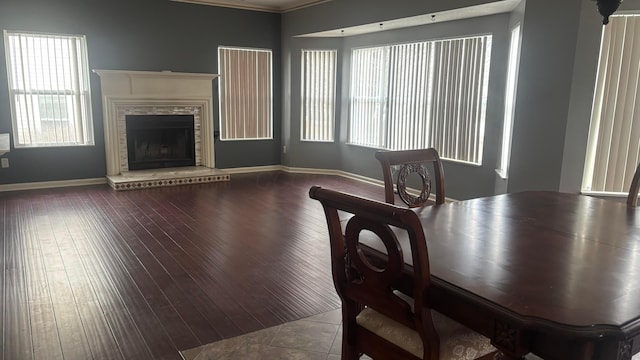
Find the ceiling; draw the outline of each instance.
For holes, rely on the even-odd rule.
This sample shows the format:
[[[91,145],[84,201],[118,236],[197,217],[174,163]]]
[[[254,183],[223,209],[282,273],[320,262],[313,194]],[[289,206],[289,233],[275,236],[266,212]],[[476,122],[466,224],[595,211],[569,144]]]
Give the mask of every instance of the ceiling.
[[[259,11],[276,12],[286,12],[321,3],[330,1],[332,0],[170,0],[173,1],[207,5],[229,7]]]

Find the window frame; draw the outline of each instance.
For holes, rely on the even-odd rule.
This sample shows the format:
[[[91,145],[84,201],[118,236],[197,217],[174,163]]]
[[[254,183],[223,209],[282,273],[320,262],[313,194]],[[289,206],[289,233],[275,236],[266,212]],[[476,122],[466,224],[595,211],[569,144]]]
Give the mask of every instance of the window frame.
[[[436,147],[444,160],[482,167],[486,120],[493,34],[488,33],[443,38],[358,47],[351,49],[351,75],[349,101],[349,119],[347,144],[378,149],[397,150]],[[359,84],[354,80],[360,70],[355,51],[377,49],[385,53],[387,60],[380,60],[384,68],[396,69],[403,68],[403,72],[414,71],[410,74],[388,71],[384,74],[374,73],[380,82],[376,87],[379,94],[372,94],[377,99],[383,96],[383,102],[373,114],[376,119],[359,120],[353,115],[360,110],[355,103]],[[478,68],[482,70],[473,74],[477,83],[478,105],[469,109],[464,107],[475,104],[472,98],[465,97],[463,101],[452,101],[452,94],[460,94],[456,92],[443,93],[443,88],[448,88],[447,83],[441,73],[446,73],[460,80],[460,84],[467,83],[467,69]],[[457,54],[456,45],[466,50],[470,46],[475,46],[481,56],[474,59],[475,63],[470,65],[460,57],[453,59],[458,60],[459,64],[444,58],[452,54]],[[418,89],[423,96],[422,100],[411,100],[409,105],[393,103],[393,98],[398,98],[399,94],[413,86],[412,90]],[[437,113],[446,115],[446,110],[468,112],[474,120],[463,123],[458,120],[454,124],[445,116],[446,121],[436,118]],[[473,133],[475,137],[465,143],[473,143],[473,146],[462,146],[463,140],[445,141],[444,132],[453,131],[457,134]],[[415,55],[422,58],[418,60],[406,60],[396,48],[422,45],[426,49],[408,50],[425,53]],[[375,141],[370,139],[367,144],[361,140],[355,141],[354,128],[365,126],[372,124],[368,130],[359,130],[361,135],[368,132],[378,137]],[[436,96],[440,96],[452,108],[442,109],[439,105]],[[413,119],[408,121],[397,118],[404,111],[408,111]],[[393,88],[395,82],[410,84],[402,87]],[[458,88],[466,91],[472,89],[459,84]],[[407,133],[412,134],[411,138],[400,138]],[[466,151],[471,151],[470,155],[457,155]],[[423,77],[414,81],[414,77]],[[394,128],[390,123],[397,123]],[[393,119],[393,110],[396,114]]]
[[[94,133],[88,52],[86,36],[82,35],[3,30],[3,35],[5,46],[5,53],[7,80],[12,127],[13,143],[14,148],[36,148],[59,147],[94,146],[96,141]],[[45,58],[49,60],[59,54],[60,48],[55,48],[53,55],[49,52],[36,59],[26,57],[23,50],[18,57],[12,51],[12,45],[14,41],[10,37],[17,37],[26,41],[30,39],[46,38],[51,40],[62,39],[68,43],[72,50],[64,55],[69,55],[67,67],[63,64],[56,68],[56,75],[52,76],[51,71],[45,72],[44,64],[40,66],[39,71],[34,80],[33,74],[25,75],[25,70],[34,71],[32,62]],[[37,138],[45,136],[35,134],[43,129],[43,122],[51,124],[69,122],[74,123],[74,136],[53,141],[44,141]],[[45,119],[40,115],[41,105],[38,99],[43,97],[57,97],[66,104],[65,118]],[[71,76],[71,88],[61,89],[54,89],[70,79],[60,79],[60,73]],[[49,89],[34,89],[37,81],[44,83],[49,81]],[[12,71],[18,66],[17,62],[22,65],[20,73]],[[21,105],[18,99],[21,95],[24,99],[25,104]],[[23,116],[27,116],[26,120],[18,115],[18,108]],[[45,52],[31,47],[31,51]],[[21,81],[22,86],[18,85]]]
[[[337,77],[338,53],[337,49],[301,49],[301,73],[300,108],[300,142],[309,142],[334,143],[336,136],[336,125]],[[306,61],[306,53],[332,53],[331,64],[314,64],[314,68],[322,72],[322,79],[315,81],[307,81],[308,72],[306,71],[308,65]],[[313,106],[317,107],[323,105],[325,101],[329,101],[328,109],[322,112],[321,119],[316,118],[309,118],[307,106]],[[325,85],[326,82],[333,88],[322,87],[319,101],[308,100],[307,93],[317,93],[317,88],[313,91],[309,91],[309,88],[314,85]],[[319,126],[324,123],[323,131],[319,134],[315,131],[307,130],[310,128]],[[324,73],[325,70],[332,72],[330,74]],[[328,68],[322,67],[322,65],[326,65]],[[315,136],[310,136],[310,134],[315,134]]]
[[[517,23],[511,30],[510,44],[507,71],[507,76],[505,90],[505,97],[503,125],[501,149],[498,166],[496,173],[503,179],[508,179],[510,157],[512,144],[513,126],[514,121],[517,95],[517,89],[519,69],[519,64],[521,44],[521,24]]]
[[[274,109],[273,78],[273,49],[227,46],[218,46],[218,71],[219,77],[218,86],[219,94],[218,98],[220,141],[251,141],[274,140],[274,118],[273,113]],[[230,84],[231,79],[227,79],[226,71],[222,69],[226,64],[222,59],[222,50],[240,51],[244,51],[260,53],[268,53],[268,58],[269,72],[266,78],[268,81],[268,88],[269,92],[267,101],[256,106],[268,106],[268,111],[266,111],[268,124],[263,124],[259,118],[254,119],[256,122],[256,128],[262,126],[266,129],[267,135],[263,136],[249,137],[227,137],[226,124],[230,122],[226,120],[225,110],[228,104],[224,103],[225,99],[225,84]],[[238,111],[247,111],[246,107],[242,106]],[[242,125],[246,130],[247,124],[245,119]],[[256,89],[255,98],[261,98]],[[256,71],[256,82],[262,80],[257,78],[258,75]],[[235,92],[243,90],[238,88]],[[260,130],[256,130],[257,136]]]

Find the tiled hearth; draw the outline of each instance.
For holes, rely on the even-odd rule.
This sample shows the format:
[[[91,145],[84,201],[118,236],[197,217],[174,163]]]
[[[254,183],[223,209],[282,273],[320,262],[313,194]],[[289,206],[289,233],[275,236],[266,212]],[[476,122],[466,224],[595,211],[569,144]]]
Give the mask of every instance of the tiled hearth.
[[[187,167],[158,169],[142,170],[123,172],[119,175],[107,176],[108,182],[111,187],[116,190],[132,190],[146,188],[184,185],[213,182],[230,181],[230,175],[222,170],[203,167],[198,167]]]

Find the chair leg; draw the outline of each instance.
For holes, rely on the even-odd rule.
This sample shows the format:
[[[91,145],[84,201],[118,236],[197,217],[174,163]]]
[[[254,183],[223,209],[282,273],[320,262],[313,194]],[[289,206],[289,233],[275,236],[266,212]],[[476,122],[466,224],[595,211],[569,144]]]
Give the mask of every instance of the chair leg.
[[[341,360],[355,360],[360,358],[360,354],[356,345],[355,347],[355,338],[352,327],[355,327],[355,323],[351,323],[350,321],[343,322],[342,347],[342,353]]]
[[[343,342],[341,359],[344,360],[356,360],[360,358],[360,354],[358,350],[354,347],[347,344],[345,346],[345,343]]]

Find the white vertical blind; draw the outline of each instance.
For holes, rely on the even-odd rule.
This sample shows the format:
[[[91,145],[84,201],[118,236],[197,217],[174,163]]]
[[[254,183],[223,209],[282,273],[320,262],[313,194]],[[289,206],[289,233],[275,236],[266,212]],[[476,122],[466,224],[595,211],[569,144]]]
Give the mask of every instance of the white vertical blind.
[[[372,147],[384,147],[384,141],[386,137],[387,105],[387,95],[389,76],[389,47],[380,47],[378,48],[358,49],[354,50],[352,58],[351,93],[351,110],[349,138],[349,142],[353,144]]]
[[[390,149],[417,148],[422,148],[426,146],[425,128],[425,119],[427,103],[426,88],[428,77],[428,70],[425,65],[430,54],[430,49],[427,43],[414,43],[395,46],[390,49],[391,55],[391,64],[397,64],[396,68],[390,72],[388,103],[389,108],[388,143],[386,147]]]
[[[604,27],[592,114],[583,181],[583,191],[592,192],[603,192],[624,193],[628,190],[640,157],[640,109],[636,109],[640,99],[640,94],[638,90],[640,76],[640,15],[620,15],[610,17],[610,23]]]
[[[491,41],[491,36],[472,37],[403,44],[354,50],[352,57],[351,96],[351,112],[349,138],[350,143],[359,145],[396,150],[435,147],[444,158],[480,164],[482,159]]]
[[[302,50],[301,117],[301,141],[322,141],[329,142],[334,141],[336,72],[337,50]]]
[[[90,99],[88,66],[85,40],[83,36],[24,33],[5,31],[6,54],[14,138],[14,146],[19,147],[88,145],[94,144]]]
[[[220,118],[221,140],[271,139],[273,135],[272,106],[273,99],[272,92],[272,54],[271,50],[219,47],[219,60]]]

